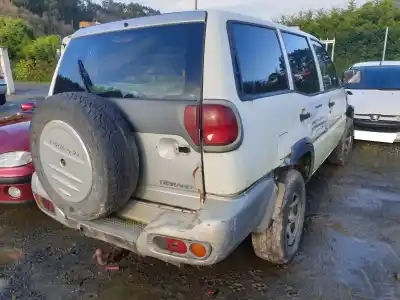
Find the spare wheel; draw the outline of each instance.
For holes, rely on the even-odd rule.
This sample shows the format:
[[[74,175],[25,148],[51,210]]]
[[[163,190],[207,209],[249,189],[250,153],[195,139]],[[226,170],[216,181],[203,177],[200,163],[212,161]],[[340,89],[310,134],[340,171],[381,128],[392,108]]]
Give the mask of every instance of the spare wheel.
[[[133,135],[132,127],[126,120],[117,106],[111,101],[96,95],[85,93],[65,93],[52,96],[40,102],[36,109],[31,122],[31,149],[33,160],[37,174],[45,190],[53,203],[63,211],[67,217],[80,220],[93,220],[106,216],[122,207],[130,198],[133,194],[137,184],[139,172],[139,162],[137,148]]]

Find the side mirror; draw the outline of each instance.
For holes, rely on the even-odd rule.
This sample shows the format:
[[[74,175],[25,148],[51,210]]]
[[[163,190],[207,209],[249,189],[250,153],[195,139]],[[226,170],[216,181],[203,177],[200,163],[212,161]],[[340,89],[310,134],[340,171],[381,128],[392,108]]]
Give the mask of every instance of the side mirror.
[[[354,117],[354,107],[352,105],[348,105],[347,107],[346,114],[347,117],[353,119]]]
[[[0,66],[0,99],[0,106],[4,105],[7,101],[6,102],[7,86],[2,75],[1,67],[1,63]]]
[[[61,57],[61,49],[57,49],[56,54],[56,58],[58,61]]]
[[[35,103],[25,103],[21,104],[21,110],[24,112],[30,111],[35,110],[33,109],[37,106],[36,105]]]

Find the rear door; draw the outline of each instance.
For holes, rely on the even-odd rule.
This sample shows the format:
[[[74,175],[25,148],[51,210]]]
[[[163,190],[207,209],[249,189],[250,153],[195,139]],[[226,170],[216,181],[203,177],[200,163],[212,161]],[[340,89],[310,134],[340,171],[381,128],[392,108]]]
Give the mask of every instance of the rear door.
[[[283,31],[282,36],[289,60],[294,85],[294,89],[298,94],[298,100],[302,105],[299,113],[299,117],[303,126],[307,127],[308,136],[310,140],[315,145],[315,166],[318,167],[329,153],[329,145],[322,142],[324,135],[327,131],[329,124],[328,97],[322,92],[317,67],[314,56],[307,38],[303,36]]]
[[[372,114],[384,116],[400,116],[400,66],[371,66],[367,67],[353,68],[345,72],[345,85],[348,95],[349,104],[353,105],[355,109],[355,114],[361,116],[368,116]]]
[[[311,40],[312,45],[317,59],[321,75],[324,94],[328,101],[327,105],[329,114],[328,127],[333,129],[331,133],[330,132],[331,150],[338,143],[344,131],[344,125],[345,113],[347,106],[345,91],[340,85],[338,76],[335,67],[323,45],[319,42],[315,40]],[[337,123],[342,121],[342,125]]]
[[[134,23],[126,29],[99,34],[79,37],[71,40],[62,59],[54,86],[53,94],[71,91],[88,91],[109,99],[117,104],[134,127],[136,140],[139,147],[141,173],[139,180],[139,185],[135,197],[144,200],[190,209],[199,209],[202,190],[202,170],[201,149],[189,135],[186,127],[197,122],[194,113],[201,104],[202,100],[203,57],[205,33],[205,12],[181,15],[185,20],[168,20],[170,24],[146,24],[146,27],[135,27]],[[89,85],[82,78],[82,65],[86,77],[90,78]]]

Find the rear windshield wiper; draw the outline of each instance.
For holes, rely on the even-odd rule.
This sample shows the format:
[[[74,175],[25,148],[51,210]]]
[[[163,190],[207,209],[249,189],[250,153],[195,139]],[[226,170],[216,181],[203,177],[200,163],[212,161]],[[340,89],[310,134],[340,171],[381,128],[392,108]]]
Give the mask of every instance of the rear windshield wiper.
[[[91,89],[93,86],[93,84],[88,73],[87,74],[86,68],[85,68],[83,63],[82,60],[78,60],[79,73],[85,86],[86,91],[90,93],[91,93]]]

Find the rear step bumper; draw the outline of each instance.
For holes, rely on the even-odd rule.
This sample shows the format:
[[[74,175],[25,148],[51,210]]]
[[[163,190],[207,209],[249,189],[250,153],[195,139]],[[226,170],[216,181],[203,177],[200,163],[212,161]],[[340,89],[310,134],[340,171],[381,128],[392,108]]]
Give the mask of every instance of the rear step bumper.
[[[259,225],[268,226],[270,222],[276,198],[277,189],[272,177],[266,177],[244,193],[233,198],[212,197],[208,196],[202,210],[195,212],[182,211],[165,206],[156,205],[138,201],[131,205],[132,209],[140,212],[154,210],[155,213],[148,214],[148,219],[143,223],[131,220],[127,221],[117,217],[111,217],[93,221],[79,221],[66,218],[62,211],[55,207],[51,211],[41,200],[45,201],[48,197],[41,185],[35,173],[32,180],[32,188],[37,202],[40,209],[49,216],[68,227],[79,230],[85,235],[129,250],[144,256],[150,256],[174,264],[212,265],[224,259],[252,232],[262,230]],[[155,241],[157,237],[175,239],[186,244],[188,252],[178,253],[161,249]],[[206,255],[199,259],[189,250],[194,243],[203,245],[206,250]],[[145,218],[142,213],[141,219]],[[131,215],[135,215],[134,211]]]

